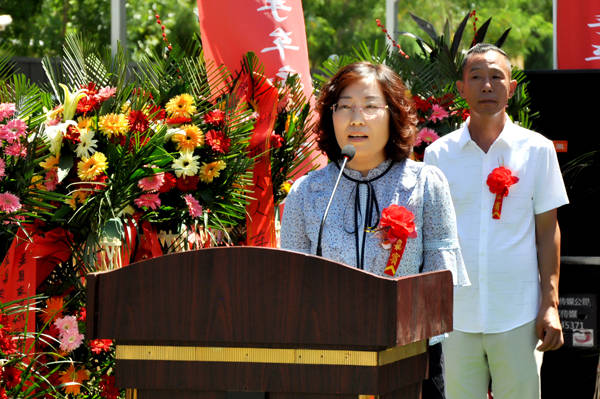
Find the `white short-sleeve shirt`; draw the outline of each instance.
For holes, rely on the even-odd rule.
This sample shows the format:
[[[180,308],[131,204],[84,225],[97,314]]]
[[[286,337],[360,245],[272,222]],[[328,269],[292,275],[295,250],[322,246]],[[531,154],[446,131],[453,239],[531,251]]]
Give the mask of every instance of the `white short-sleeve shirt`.
[[[454,328],[459,331],[478,333],[497,333],[511,330],[535,319],[539,308],[540,300],[540,291],[535,232],[535,215],[557,208],[569,203],[553,143],[541,135],[512,123],[506,115],[507,121],[502,132],[486,153],[472,140],[466,123],[462,128],[439,139],[428,147],[425,154],[425,162],[439,167],[447,177],[456,213],[459,239],[465,264],[471,282],[470,286],[456,288],[454,302]],[[492,219],[492,212],[495,196],[490,191],[486,181],[491,171],[498,166],[507,167],[519,178],[518,182],[510,187],[508,196],[504,197],[500,219]]]

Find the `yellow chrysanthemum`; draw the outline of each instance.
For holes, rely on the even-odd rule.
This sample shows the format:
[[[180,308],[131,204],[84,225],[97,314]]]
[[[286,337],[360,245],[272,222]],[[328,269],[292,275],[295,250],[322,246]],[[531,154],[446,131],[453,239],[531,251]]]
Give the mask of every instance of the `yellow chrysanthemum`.
[[[208,163],[203,163],[200,169],[199,176],[201,181],[206,182],[204,183],[209,183],[213,182],[214,178],[219,177],[221,170],[225,169],[226,165],[225,161],[219,160],[214,162]]]
[[[192,151],[196,148],[204,145],[204,134],[197,126],[193,125],[184,125],[179,128],[180,133],[177,133],[172,136],[172,140],[177,143],[177,149],[180,151]]]
[[[165,107],[166,110],[170,117],[191,117],[192,114],[196,112],[196,108],[194,104],[194,98],[190,95],[185,93],[180,95],[176,96],[169,100]]]
[[[87,130],[92,129],[93,125],[93,121],[92,118],[88,117],[79,117],[77,120],[77,127],[80,129],[78,130],[89,129]]]
[[[43,161],[38,164],[45,170],[48,171],[58,166],[60,157],[57,153],[57,155],[51,155]]]
[[[112,113],[100,117],[99,121],[99,125],[100,131],[110,138],[111,137],[125,134],[129,129],[127,117],[123,114],[116,114]]]
[[[79,178],[83,181],[92,181],[98,176],[104,172],[108,166],[106,156],[100,152],[96,152],[90,157],[83,157],[81,161],[78,164],[78,174]]]
[[[66,203],[74,210],[76,210],[79,205],[84,204],[86,200],[89,195],[89,192],[81,190],[76,190],[78,191],[73,192],[71,196],[67,199]]]

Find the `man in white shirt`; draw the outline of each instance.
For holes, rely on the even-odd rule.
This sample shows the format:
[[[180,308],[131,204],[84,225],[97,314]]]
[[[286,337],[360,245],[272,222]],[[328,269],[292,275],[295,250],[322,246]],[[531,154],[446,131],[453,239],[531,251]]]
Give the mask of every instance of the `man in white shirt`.
[[[513,124],[504,111],[518,84],[511,77],[511,64],[503,50],[488,44],[478,44],[467,53],[463,65],[462,80],[457,82],[457,88],[470,107],[470,117],[462,128],[441,138],[427,148],[424,161],[439,167],[448,179],[457,216],[459,239],[464,259],[472,286],[455,288],[454,315],[454,330],[444,344],[447,399],[485,399],[491,377],[494,399],[532,399],[540,397],[539,372],[536,349],[541,352],[558,348],[564,343],[557,308],[560,253],[560,233],[555,210],[568,202],[555,151],[551,141],[538,134]],[[504,175],[502,190],[492,191],[488,181],[493,170],[500,167]]]

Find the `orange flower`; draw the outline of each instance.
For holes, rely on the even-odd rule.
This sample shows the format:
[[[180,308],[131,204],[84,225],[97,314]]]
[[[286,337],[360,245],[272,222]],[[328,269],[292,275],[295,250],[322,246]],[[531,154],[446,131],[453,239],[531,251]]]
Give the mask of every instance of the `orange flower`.
[[[62,316],[62,310],[64,306],[64,301],[62,297],[51,297],[46,300],[46,308],[42,316],[45,323],[49,323],[56,318]]]
[[[192,151],[196,148],[202,146],[204,143],[204,135],[198,127],[194,125],[184,125],[179,128],[184,133],[177,133],[172,136],[172,140],[177,143],[177,149],[180,151]]]
[[[206,183],[212,183],[215,178],[219,177],[221,170],[225,169],[226,164],[223,160],[219,160],[214,162],[208,163],[203,163],[200,169],[199,175],[201,180]]]
[[[51,155],[43,161],[38,164],[47,171],[52,169],[59,165],[59,155]]]
[[[106,156],[100,152],[96,152],[90,157],[83,157],[77,166],[78,170],[78,177],[83,181],[93,181],[97,177],[103,173],[104,173],[108,165]]]
[[[196,108],[194,104],[194,98],[189,94],[185,93],[174,97],[167,102],[165,108],[170,117],[190,117],[196,112]]]
[[[66,201],[66,202],[73,210],[77,209],[78,205],[84,204],[89,195],[89,192],[86,192],[81,190],[77,190],[72,193],[72,195]]]
[[[79,117],[77,120],[77,125],[80,130],[85,129],[91,129],[93,124],[92,118],[86,117]]]
[[[89,371],[83,368],[78,370],[77,371],[72,363],[66,371],[60,372],[61,376],[59,379],[62,384],[66,384],[71,383],[71,384],[64,387],[66,394],[70,394],[77,395],[80,393],[80,387],[83,382],[89,379]]]

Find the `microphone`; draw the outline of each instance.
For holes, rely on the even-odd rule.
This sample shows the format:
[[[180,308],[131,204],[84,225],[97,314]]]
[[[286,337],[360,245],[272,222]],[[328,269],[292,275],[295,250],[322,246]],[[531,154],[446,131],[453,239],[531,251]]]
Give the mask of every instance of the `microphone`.
[[[342,175],[345,167],[348,161],[352,160],[355,155],[356,151],[355,147],[351,144],[347,144],[342,148],[341,153],[343,160],[339,173],[328,203],[321,221],[319,229],[317,244],[316,255],[318,256],[322,256],[322,249],[321,245],[323,228],[330,207]]]

